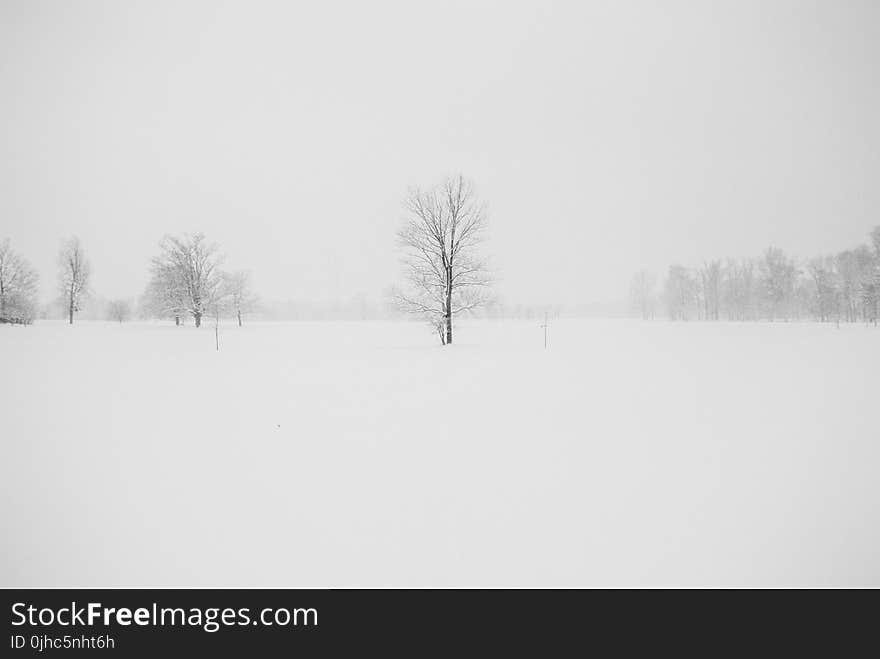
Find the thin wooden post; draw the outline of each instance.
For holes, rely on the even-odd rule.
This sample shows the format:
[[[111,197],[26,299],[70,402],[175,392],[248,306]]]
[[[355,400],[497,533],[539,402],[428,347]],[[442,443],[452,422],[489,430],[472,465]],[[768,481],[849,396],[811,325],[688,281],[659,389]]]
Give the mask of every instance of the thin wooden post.
[[[548,326],[547,311],[544,314],[544,322],[542,326],[541,326],[544,330],[544,347],[546,350],[548,343],[548,338],[547,334],[548,330]]]

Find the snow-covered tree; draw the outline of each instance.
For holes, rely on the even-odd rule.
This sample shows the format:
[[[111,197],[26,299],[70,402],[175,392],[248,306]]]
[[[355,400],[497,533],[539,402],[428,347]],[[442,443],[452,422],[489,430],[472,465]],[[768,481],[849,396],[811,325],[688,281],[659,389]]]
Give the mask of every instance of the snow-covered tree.
[[[880,319],[880,225],[870,231],[870,243],[843,251],[832,257],[824,256],[802,261],[803,269],[780,249],[771,246],[757,259],[727,259],[723,268],[720,261],[705,261],[702,267],[693,270],[677,265],[671,267],[663,289],[671,319],[687,319],[690,312],[696,311],[697,318],[717,319],[723,314],[730,320],[755,320],[763,314],[769,319],[813,317],[821,321],[833,319],[854,322],[859,319],[876,324]],[[635,279],[630,290],[637,290],[640,282]]]
[[[703,304],[703,318],[706,320],[719,320],[721,303],[721,288],[722,278],[721,263],[718,259],[713,261],[705,262],[699,271],[699,277],[701,296],[701,300]]]
[[[166,264],[157,264],[155,258],[151,268],[151,276],[140,302],[141,314],[145,317],[173,318],[176,325],[180,325],[187,313],[184,301],[183,287],[176,269]]]
[[[215,244],[208,242],[202,233],[180,236],[165,236],[160,242],[160,254],[153,259],[151,270],[151,278],[147,291],[147,300],[161,315],[174,317],[178,325],[183,314],[191,315],[197,328],[201,325],[202,318],[213,309],[222,293],[223,280],[219,268],[222,259]]]
[[[238,271],[223,274],[223,288],[229,310],[236,318],[239,326],[242,326],[242,316],[257,310],[258,297],[253,293],[250,274],[246,271]]]
[[[691,311],[696,307],[698,284],[688,269],[680,265],[672,265],[669,270],[665,284],[665,296],[669,316],[671,320],[689,320]]]
[[[442,185],[426,191],[415,189],[410,192],[403,204],[407,214],[406,222],[397,235],[402,249],[406,280],[406,287],[393,293],[394,301],[399,309],[425,318],[437,332],[444,346],[453,342],[453,319],[458,314],[478,308],[489,301],[489,278],[485,262],[479,254],[479,247],[484,239],[487,217],[485,204],[479,201],[472,184],[461,176],[446,179]]]
[[[84,299],[88,294],[91,268],[78,237],[74,236],[63,244],[58,256],[59,270],[59,292],[67,311],[70,325],[74,323],[74,314],[80,310]]]
[[[107,305],[107,317],[111,320],[121,323],[126,321],[130,318],[131,312],[131,304],[126,300],[119,299],[110,301]]]
[[[8,238],[0,242],[0,323],[31,324],[37,312],[37,299],[38,275],[28,262],[12,249]]]
[[[862,300],[865,311],[865,320],[872,323],[876,326],[880,320],[880,266],[876,266],[873,277],[862,286]]]
[[[865,320],[871,322],[876,326],[880,317],[880,225],[871,232],[872,245],[873,249],[872,260],[869,270],[863,280],[861,288],[861,294],[863,307],[865,314]]]
[[[655,297],[656,277],[646,270],[642,269],[634,275],[631,282],[630,291],[631,303],[634,309],[640,313],[643,319],[653,319],[655,311]]]
[[[756,280],[756,268],[754,262],[750,259],[728,259],[724,272],[722,287],[722,295],[726,305],[728,318],[734,320],[745,321],[753,318],[755,310]]]
[[[759,265],[760,279],[765,301],[766,299],[768,317],[771,321],[783,315],[788,319],[790,311],[790,305],[794,296],[798,271],[794,263],[782,250],[775,247],[769,247],[764,253]]]
[[[834,259],[830,257],[815,257],[808,262],[806,269],[813,283],[812,291],[813,297],[813,312],[817,319],[823,322],[830,320],[832,316],[836,316],[839,309],[840,289],[837,274],[834,267]]]
[[[841,282],[841,294],[847,321],[852,322],[857,320],[863,308],[863,286],[872,279],[875,262],[874,255],[869,247],[864,244],[854,249],[844,251],[837,255],[836,262]]]

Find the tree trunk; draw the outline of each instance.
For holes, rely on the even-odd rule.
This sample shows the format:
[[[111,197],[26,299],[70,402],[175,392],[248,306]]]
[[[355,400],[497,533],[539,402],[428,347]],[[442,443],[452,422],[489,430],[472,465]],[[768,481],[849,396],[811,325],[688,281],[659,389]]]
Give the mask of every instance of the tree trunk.
[[[239,310],[237,313],[238,326],[241,327],[242,327],[242,318],[241,313]]]
[[[452,344],[453,340],[452,300],[452,267],[450,264],[447,268],[446,278],[447,282],[446,299],[446,345]]]
[[[200,327],[202,315],[201,313],[195,313],[194,316],[195,327],[198,328]]]
[[[75,273],[71,273],[71,283],[69,293],[69,324],[73,325],[73,318],[75,303],[74,289],[74,285]]]

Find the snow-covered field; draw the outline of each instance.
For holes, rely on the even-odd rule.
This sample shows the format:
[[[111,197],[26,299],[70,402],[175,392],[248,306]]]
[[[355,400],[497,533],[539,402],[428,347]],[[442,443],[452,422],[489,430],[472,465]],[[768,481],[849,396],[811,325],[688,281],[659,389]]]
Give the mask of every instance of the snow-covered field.
[[[220,354],[214,351],[213,328],[161,324],[39,323],[30,328],[0,326],[0,492],[3,543],[0,586],[210,585],[317,586],[880,585],[880,433],[878,391],[880,328],[811,324],[687,324],[561,320],[552,323],[546,352],[539,321],[472,321],[459,324],[454,347],[443,348],[427,327],[413,322],[269,323],[222,327]]]

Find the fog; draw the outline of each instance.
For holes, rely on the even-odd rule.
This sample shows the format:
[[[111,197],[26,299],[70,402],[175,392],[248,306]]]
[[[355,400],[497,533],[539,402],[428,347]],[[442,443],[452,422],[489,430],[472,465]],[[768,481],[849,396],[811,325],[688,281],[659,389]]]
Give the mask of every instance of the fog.
[[[149,260],[164,232],[202,231],[225,247],[230,267],[252,269],[258,291],[266,298],[322,301],[360,296],[377,301],[399,275],[394,236],[402,215],[400,204],[410,185],[428,186],[457,171],[471,178],[490,207],[491,234],[486,248],[498,275],[497,293],[507,301],[578,303],[622,299],[632,272],[641,266],[661,271],[671,262],[757,253],[771,243],[803,257],[860,243],[878,216],[880,160],[879,4],[871,2],[396,2],[392,3],[44,2],[2,0],[0,10],[0,231],[40,272],[44,300],[54,295],[56,253],[64,236],[79,234],[93,264],[93,290],[108,297],[139,295],[146,283]]]

